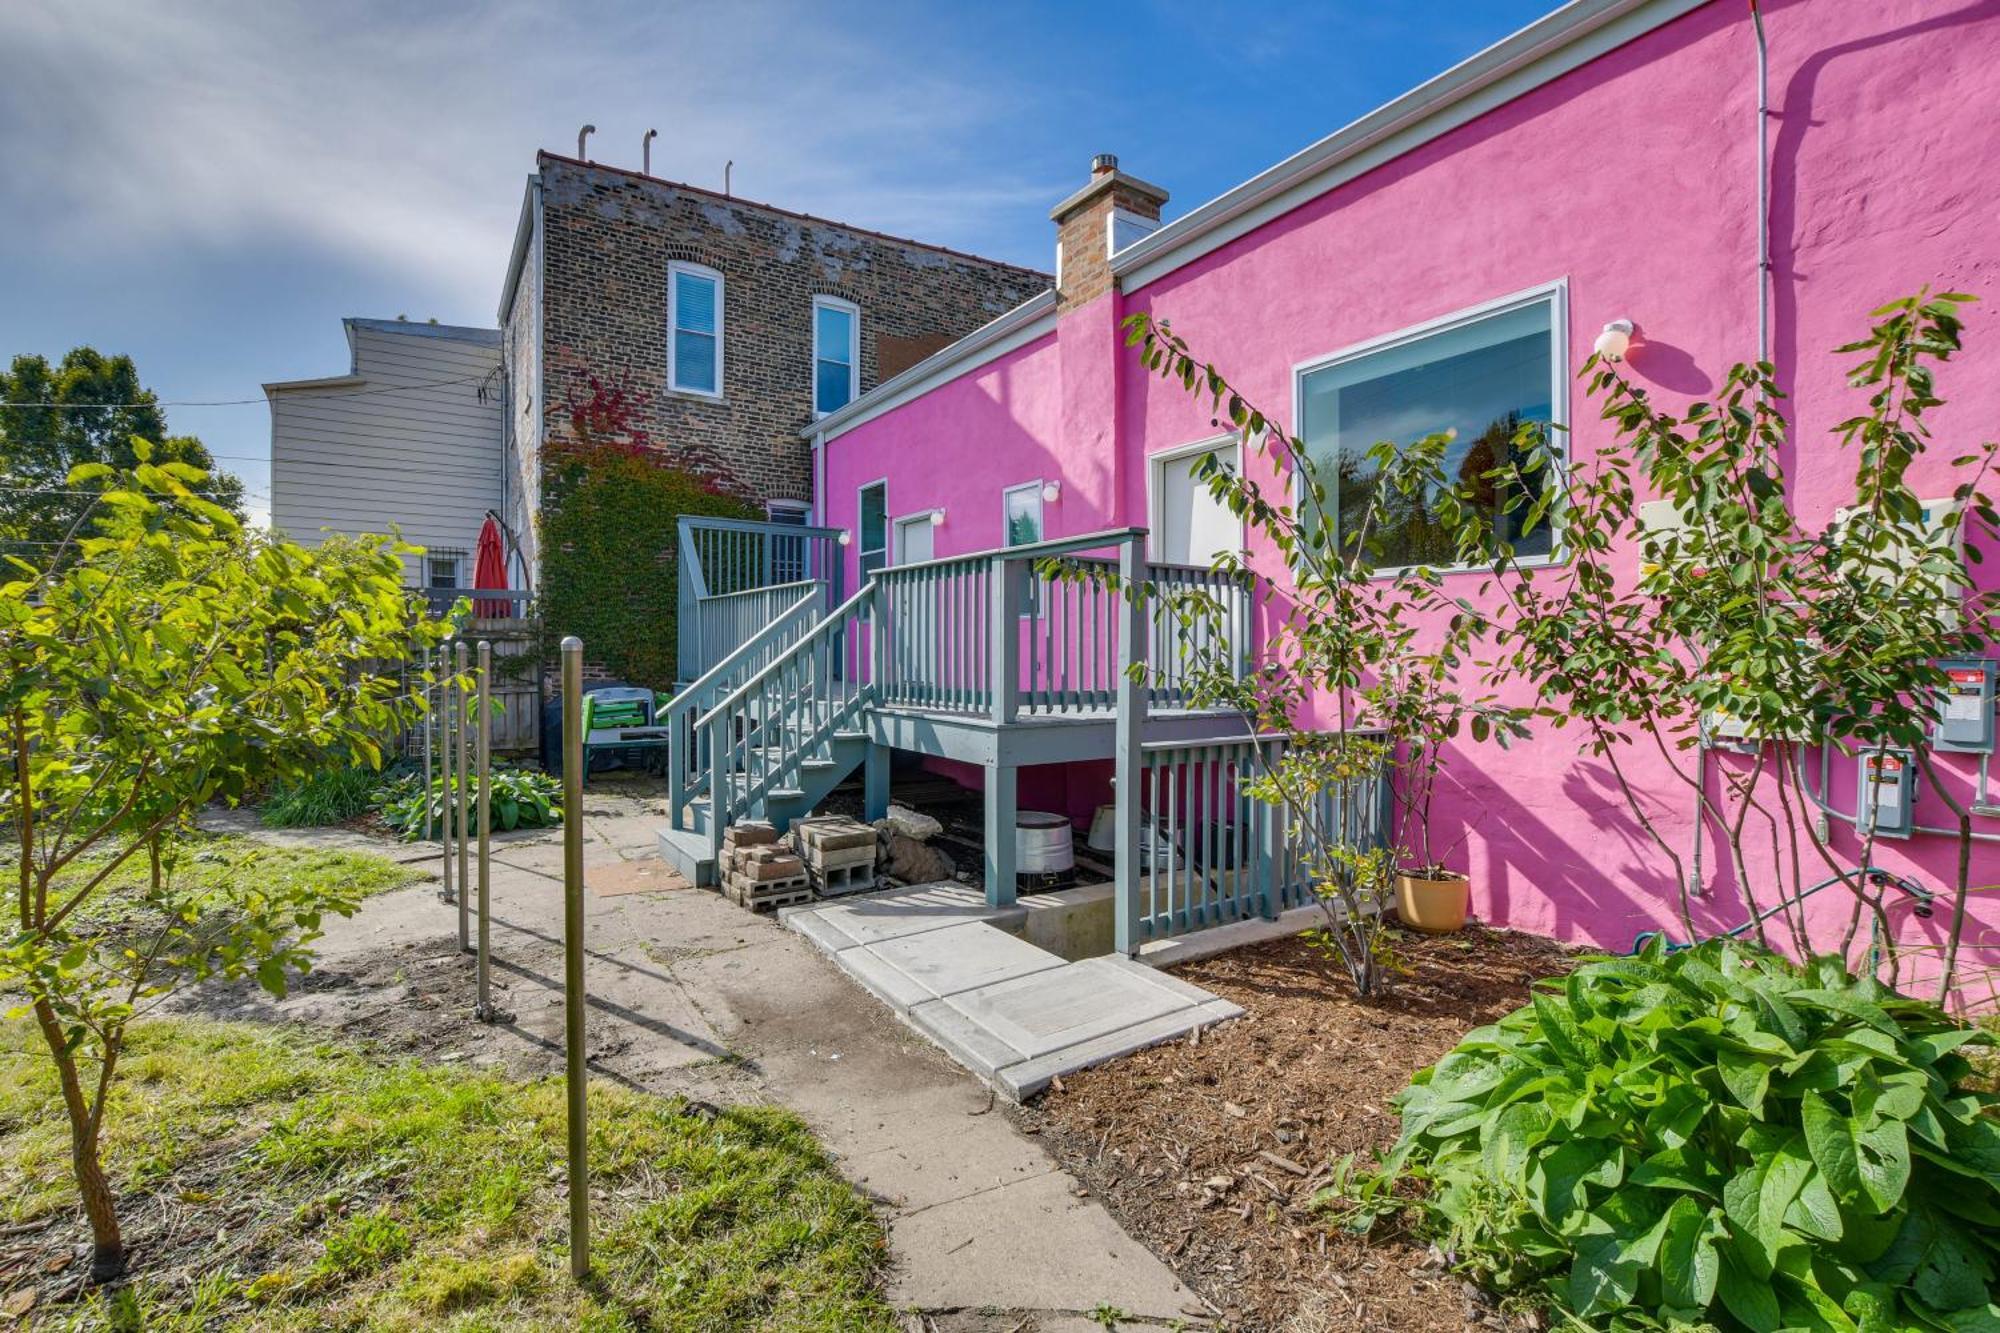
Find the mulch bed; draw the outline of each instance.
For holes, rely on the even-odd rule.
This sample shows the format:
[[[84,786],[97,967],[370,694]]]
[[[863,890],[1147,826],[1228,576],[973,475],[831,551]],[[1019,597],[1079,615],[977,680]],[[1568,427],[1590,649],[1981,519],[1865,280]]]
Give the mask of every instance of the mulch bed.
[[[1568,971],[1573,956],[1552,941],[1522,934],[1473,928],[1449,937],[1402,936],[1397,947],[1414,969],[1385,1000],[1365,1004],[1354,1000],[1344,975],[1294,936],[1177,968],[1177,975],[1243,1006],[1246,1016],[1190,1041],[1153,1049],[1069,1077],[1020,1114],[1023,1122],[1124,1224],[1240,1329],[1305,1333],[1330,1329],[1419,1331],[1511,1326],[1422,1244],[1383,1225],[1371,1239],[1348,1234],[1310,1206],[1336,1159],[1352,1152],[1365,1164],[1395,1141],[1399,1123],[1390,1103],[1416,1070],[1436,1061],[1468,1031],[1523,1004],[1531,980]]]

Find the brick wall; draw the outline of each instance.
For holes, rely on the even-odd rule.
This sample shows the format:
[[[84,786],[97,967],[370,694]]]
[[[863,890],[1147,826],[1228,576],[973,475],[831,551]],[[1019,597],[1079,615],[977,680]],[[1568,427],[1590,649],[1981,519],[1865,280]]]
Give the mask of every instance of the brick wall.
[[[548,439],[561,439],[569,430],[565,404],[591,377],[628,389],[640,403],[639,427],[683,466],[712,473],[725,488],[754,499],[811,499],[810,450],[799,434],[812,420],[812,300],[815,295],[841,296],[861,308],[860,382],[863,392],[908,363],[913,349],[940,347],[1049,287],[1050,275],[897,239],[618,170],[543,154],[538,160],[543,184],[543,408]],[[668,266],[674,259],[701,263],[725,275],[722,401],[668,391]]]

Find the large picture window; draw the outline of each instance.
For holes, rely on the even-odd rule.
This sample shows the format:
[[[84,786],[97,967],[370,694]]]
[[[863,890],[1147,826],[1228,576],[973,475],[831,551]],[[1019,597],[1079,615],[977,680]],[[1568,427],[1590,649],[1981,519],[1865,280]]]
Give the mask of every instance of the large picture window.
[[[674,262],[669,270],[669,388],[675,391],[720,397],[722,392],[723,345],[723,278],[718,272],[698,265]]]
[[[1408,445],[1438,431],[1457,432],[1443,459],[1447,476],[1467,484],[1519,556],[1546,556],[1554,549],[1547,521],[1523,533],[1524,506],[1503,514],[1507,491],[1483,475],[1514,458],[1513,440],[1524,423],[1549,425],[1561,420],[1562,370],[1555,352],[1562,339],[1560,290],[1548,290],[1378,342],[1301,371],[1299,383],[1300,434],[1326,496],[1327,511],[1345,541],[1354,541],[1378,479],[1367,453],[1380,442]],[[1451,537],[1436,511],[1433,496],[1394,497],[1379,500],[1376,517],[1382,567],[1452,564],[1458,556]]]

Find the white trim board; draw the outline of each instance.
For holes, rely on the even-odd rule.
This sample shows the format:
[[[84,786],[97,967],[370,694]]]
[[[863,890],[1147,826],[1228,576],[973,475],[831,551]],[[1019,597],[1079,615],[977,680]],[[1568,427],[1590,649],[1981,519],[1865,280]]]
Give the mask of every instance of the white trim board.
[[[849,430],[925,394],[932,389],[991,362],[1056,330],[1056,296],[1053,288],[1025,302],[889,380],[884,381],[837,412],[830,413],[800,433],[818,445],[827,443]]]
[[[1110,263],[1121,291],[1134,292],[1316,198],[1701,7],[1708,0],[1574,0],[1118,252]]]

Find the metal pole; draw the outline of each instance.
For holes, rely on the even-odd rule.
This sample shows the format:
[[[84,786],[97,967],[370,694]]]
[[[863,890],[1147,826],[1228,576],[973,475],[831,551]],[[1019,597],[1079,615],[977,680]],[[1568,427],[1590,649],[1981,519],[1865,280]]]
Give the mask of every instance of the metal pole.
[[[589,1274],[589,1252],[583,932],[584,928],[582,815],[583,808],[582,643],[576,636],[567,636],[561,642],[564,858],[565,1039],[568,1106],[568,1166],[571,1272],[579,1281]]]
[[[456,844],[457,859],[459,944],[463,952],[471,952],[470,923],[470,890],[468,834],[470,822],[469,798],[470,758],[470,728],[467,710],[469,699],[463,684],[468,668],[469,646],[461,639],[455,649],[456,671],[461,680],[455,712],[458,735],[457,773],[458,785],[455,802],[458,834]]]
[[[490,677],[492,654],[490,642],[482,639],[477,646],[478,689],[476,707],[477,718],[478,834],[477,922],[477,988],[476,1017],[485,1022],[496,1021],[490,991],[490,842],[491,820],[490,757],[491,736]]]
[[[422,788],[424,792],[422,837],[428,839],[433,835],[434,827],[433,809],[429,797],[432,781],[433,757],[433,734],[436,712],[432,706],[435,687],[433,650],[425,649],[424,664],[423,769]]]
[[[442,886],[440,897],[447,904],[456,902],[454,872],[452,804],[453,782],[453,731],[451,722],[453,707],[452,682],[450,674],[452,656],[451,642],[448,638],[441,656],[445,677],[438,685],[439,717],[443,726],[440,738],[441,818],[440,837],[442,852]]]

